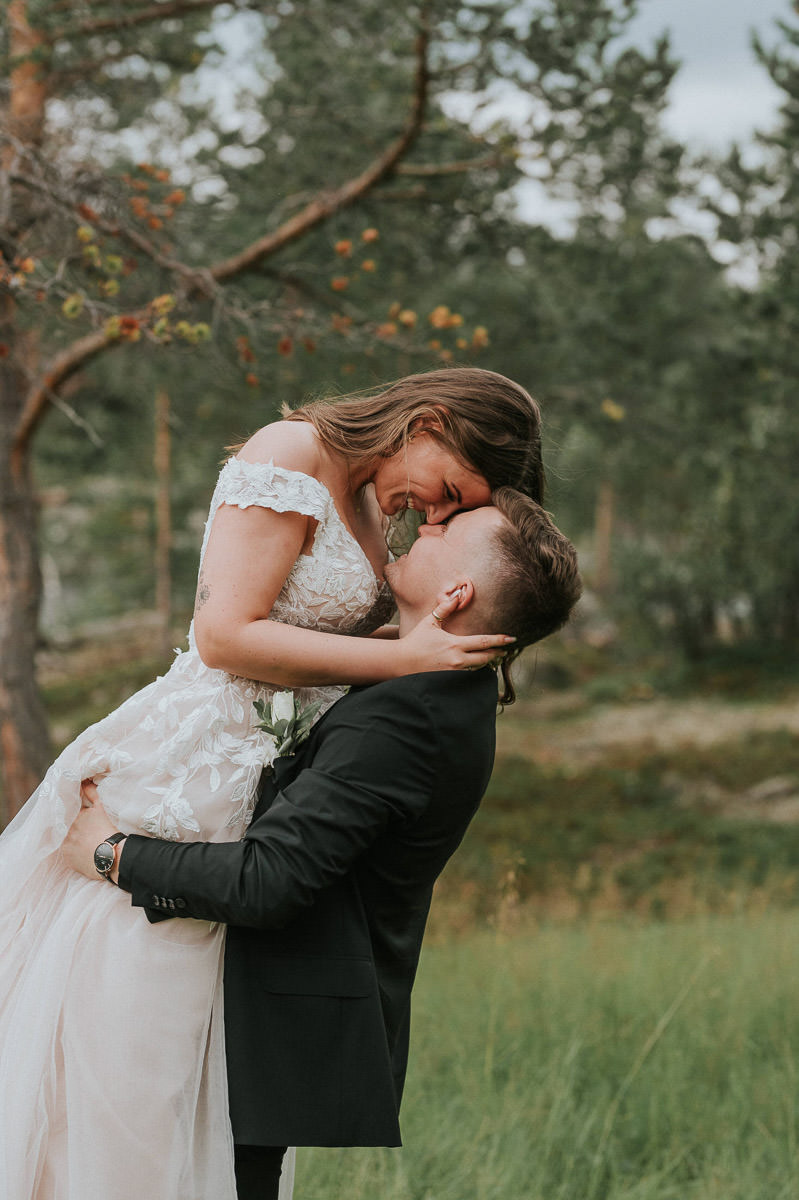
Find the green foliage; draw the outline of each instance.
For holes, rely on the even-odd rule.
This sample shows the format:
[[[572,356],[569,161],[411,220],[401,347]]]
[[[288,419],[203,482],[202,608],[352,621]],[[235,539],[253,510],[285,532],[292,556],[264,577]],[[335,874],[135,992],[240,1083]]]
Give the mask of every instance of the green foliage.
[[[516,903],[535,912],[637,911],[656,916],[683,911],[727,911],[753,902],[761,889],[776,904],[796,905],[799,900],[799,827],[794,823],[772,823],[758,816],[756,806],[734,816],[717,800],[720,793],[740,794],[765,779],[784,775],[799,778],[799,749],[792,733],[757,734],[704,749],[680,747],[676,752],[615,751],[611,759],[593,767],[570,768],[539,765],[528,757],[514,756],[499,758],[485,799],[466,836],[461,850],[446,871],[443,887],[457,924],[459,909],[482,921],[491,915],[510,876]]]
[[[96,666],[78,675],[74,672],[69,678],[48,682],[43,688],[59,751],[72,740],[77,733],[105,716],[136,691],[150,683],[170,665],[155,659],[147,658],[126,662],[116,662],[112,668]]]

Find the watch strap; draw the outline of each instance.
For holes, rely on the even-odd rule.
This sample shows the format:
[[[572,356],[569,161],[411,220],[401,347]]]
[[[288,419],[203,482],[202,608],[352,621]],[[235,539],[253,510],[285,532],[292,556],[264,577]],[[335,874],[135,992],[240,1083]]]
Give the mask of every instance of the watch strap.
[[[116,864],[116,854],[113,855],[111,864],[105,869],[101,869],[97,862],[96,856],[101,847],[106,846],[114,847],[118,843],[125,839],[128,835],[121,832],[117,832],[104,839],[98,846],[95,851],[95,866],[100,876],[112,883],[111,874]]]

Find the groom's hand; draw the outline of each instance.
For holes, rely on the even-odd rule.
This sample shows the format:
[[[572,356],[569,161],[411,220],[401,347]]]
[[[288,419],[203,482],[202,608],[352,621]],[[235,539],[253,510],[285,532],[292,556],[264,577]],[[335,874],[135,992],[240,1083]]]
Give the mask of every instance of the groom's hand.
[[[109,818],[99,800],[96,785],[90,780],[82,782],[81,795],[85,805],[81,810],[69,830],[62,847],[63,859],[68,866],[89,879],[102,881],[94,865],[94,852],[98,845],[115,832],[116,828]],[[111,875],[112,880],[116,882],[122,846],[119,845],[116,866]]]

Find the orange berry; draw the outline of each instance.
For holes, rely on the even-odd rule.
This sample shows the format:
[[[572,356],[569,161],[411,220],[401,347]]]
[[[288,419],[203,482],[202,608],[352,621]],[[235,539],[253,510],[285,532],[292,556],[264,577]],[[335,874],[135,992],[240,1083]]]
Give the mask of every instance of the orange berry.
[[[451,314],[449,307],[444,305],[438,305],[429,315],[429,322],[435,328],[440,329],[447,328],[450,322]]]

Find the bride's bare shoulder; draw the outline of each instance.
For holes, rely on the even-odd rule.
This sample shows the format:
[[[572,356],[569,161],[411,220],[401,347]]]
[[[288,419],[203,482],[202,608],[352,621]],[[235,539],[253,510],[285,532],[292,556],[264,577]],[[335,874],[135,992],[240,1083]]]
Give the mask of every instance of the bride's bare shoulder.
[[[278,466],[318,477],[323,461],[322,447],[314,427],[306,421],[277,421],[258,430],[237,452],[237,457],[250,462],[273,463]]]

